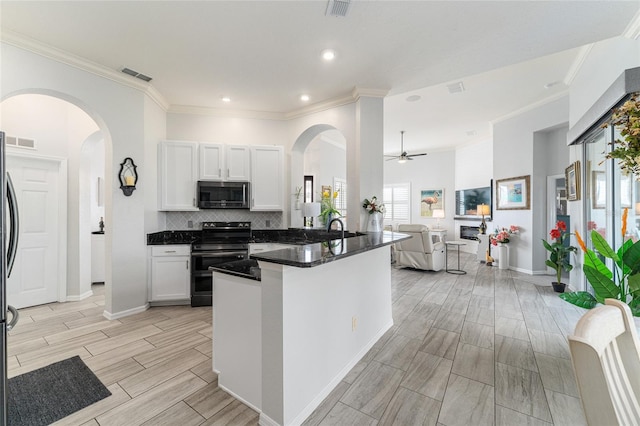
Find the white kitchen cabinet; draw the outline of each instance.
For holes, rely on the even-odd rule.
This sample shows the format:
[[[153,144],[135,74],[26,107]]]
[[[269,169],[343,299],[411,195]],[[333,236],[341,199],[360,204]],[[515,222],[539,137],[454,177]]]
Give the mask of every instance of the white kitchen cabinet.
[[[150,283],[149,302],[175,302],[181,304],[185,304],[190,303],[190,245],[163,245],[161,246],[151,246],[150,253]]]
[[[282,211],[284,208],[284,151],[282,146],[251,146],[251,211]]]
[[[250,181],[250,147],[241,145],[228,145],[208,143],[199,143],[199,176],[201,180],[228,181]]]
[[[159,165],[158,169],[159,183],[159,211],[183,211],[198,210],[196,200],[196,186],[198,174],[197,172],[198,144],[194,142],[170,141],[162,141],[159,145]]]

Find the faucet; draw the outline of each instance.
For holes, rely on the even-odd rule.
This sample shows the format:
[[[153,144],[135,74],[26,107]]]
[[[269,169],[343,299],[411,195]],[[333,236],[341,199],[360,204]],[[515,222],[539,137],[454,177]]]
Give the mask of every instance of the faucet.
[[[333,218],[335,219],[330,220],[327,226],[327,230],[330,231],[332,226],[333,222],[338,221],[336,222],[340,223],[341,233],[341,239],[344,240],[344,224],[340,218]]]

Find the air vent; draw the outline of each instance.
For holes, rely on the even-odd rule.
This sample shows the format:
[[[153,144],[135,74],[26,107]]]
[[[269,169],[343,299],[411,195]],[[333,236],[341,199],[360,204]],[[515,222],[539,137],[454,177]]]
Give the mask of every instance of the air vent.
[[[350,5],[350,0],[329,0],[326,12],[326,16],[335,16],[344,17],[347,15]]]
[[[35,140],[26,138],[22,138],[13,136],[9,136],[7,135],[5,139],[6,145],[23,148],[35,149]]]
[[[465,90],[463,83],[464,82],[458,82],[451,84],[447,85],[447,88],[450,94],[459,93],[464,92]]]
[[[152,78],[140,73],[136,71],[125,67],[121,71],[124,73],[132,76],[142,80],[146,82],[151,82]]]

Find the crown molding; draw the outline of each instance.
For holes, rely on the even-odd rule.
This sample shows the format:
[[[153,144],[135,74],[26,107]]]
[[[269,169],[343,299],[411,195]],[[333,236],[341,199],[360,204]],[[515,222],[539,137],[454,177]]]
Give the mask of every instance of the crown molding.
[[[109,68],[97,63],[30,38],[7,29],[0,30],[0,41],[22,49],[90,73],[140,91],[144,93],[166,111],[169,107],[169,103],[158,90],[149,83],[141,81]]]
[[[197,106],[183,105],[170,105],[166,113],[177,114],[188,114],[212,116],[231,117],[251,119],[276,120],[286,120],[285,114],[278,112],[257,111],[249,110],[239,110]]]
[[[631,21],[625,29],[625,30],[622,34],[623,37],[633,39],[638,39],[640,36],[640,9]]]
[[[568,89],[567,89],[541,100],[528,105],[524,107],[509,113],[490,122],[493,125],[504,121],[545,105],[560,99],[569,95]]]
[[[352,91],[352,96],[356,101],[361,97],[378,97],[382,98],[386,97],[390,90],[382,89],[377,89],[363,88],[355,87]]]
[[[566,86],[570,86],[589,55],[589,54],[595,45],[595,43],[591,43],[581,47],[577,53],[576,57],[569,68],[563,80],[563,82]]]

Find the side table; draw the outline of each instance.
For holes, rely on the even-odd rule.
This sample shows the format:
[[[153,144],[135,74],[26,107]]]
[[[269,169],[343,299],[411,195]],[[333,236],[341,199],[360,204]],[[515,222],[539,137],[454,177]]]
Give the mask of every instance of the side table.
[[[466,274],[466,271],[460,269],[460,246],[466,245],[466,243],[461,241],[445,241],[446,247],[446,256],[445,271],[448,273],[461,275]],[[457,247],[457,269],[448,269],[448,252],[450,246]]]

